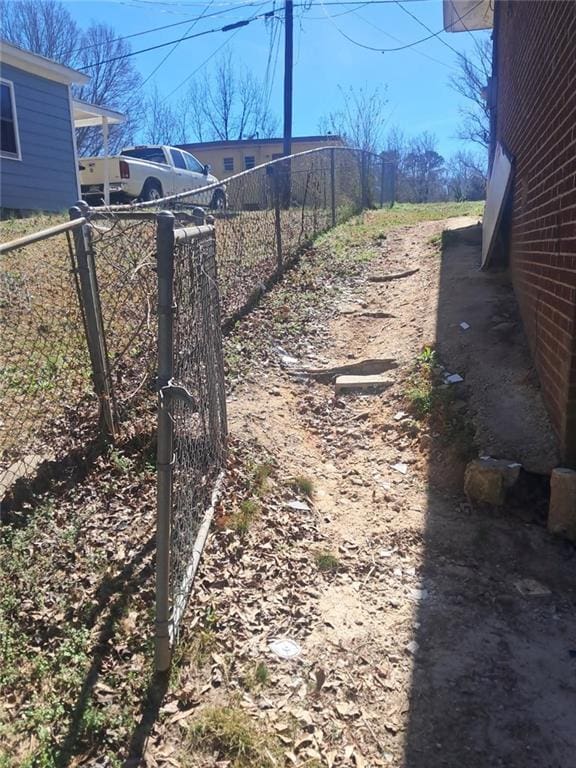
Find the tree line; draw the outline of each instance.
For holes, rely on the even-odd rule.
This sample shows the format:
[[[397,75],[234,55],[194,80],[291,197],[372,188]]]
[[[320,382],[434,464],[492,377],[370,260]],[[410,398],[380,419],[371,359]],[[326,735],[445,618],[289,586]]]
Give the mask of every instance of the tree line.
[[[268,106],[269,98],[264,83],[234,61],[232,52],[224,53],[207,76],[198,75],[172,104],[159,93],[156,87],[146,92],[142,77],[131,58],[124,57],[132,48],[111,26],[103,23],[93,23],[83,30],[60,0],[0,0],[0,37],[18,46],[76,69],[82,69],[92,77],[87,86],[73,86],[73,96],[96,105],[106,106],[125,114],[127,122],[109,127],[109,150],[114,154],[123,147],[137,142],[171,144],[198,141],[224,140],[271,136],[276,130],[278,123]],[[80,156],[98,155],[102,152],[102,136],[99,128],[85,128],[77,131],[78,149]]]
[[[0,0],[0,36],[16,45],[90,74],[91,80],[86,86],[74,86],[73,94],[76,98],[121,111],[127,118],[125,123],[110,128],[110,153],[116,153],[124,146],[136,143],[171,144],[272,137],[280,124],[269,108],[270,94],[267,84],[241,65],[231,51],[224,52],[206,74],[199,74],[172,100],[160,93],[156,86],[147,90],[133,59],[124,57],[132,48],[110,25],[92,22],[86,29],[81,28],[60,0]],[[396,198],[401,201],[424,202],[448,199],[465,200],[483,199],[485,193],[486,151],[489,140],[489,116],[484,89],[491,70],[491,41],[476,42],[472,56],[458,55],[457,73],[448,83],[464,99],[458,136],[482,151],[462,150],[447,158],[439,154],[436,136],[427,132],[407,138],[398,128],[386,131],[389,115],[385,88],[368,89],[361,87],[341,89],[340,109],[328,113],[320,120],[319,131],[340,136],[348,144],[380,155],[394,162],[397,168]],[[102,135],[98,127],[78,130],[78,149],[82,157],[102,153]]]

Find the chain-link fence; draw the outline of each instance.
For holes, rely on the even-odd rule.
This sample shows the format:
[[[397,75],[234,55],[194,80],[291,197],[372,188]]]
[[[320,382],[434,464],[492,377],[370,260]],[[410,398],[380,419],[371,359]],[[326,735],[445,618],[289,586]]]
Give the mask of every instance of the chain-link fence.
[[[84,219],[62,224],[2,246],[0,252],[0,426],[0,503],[10,500],[26,480],[36,477],[59,462],[71,447],[81,447],[97,437],[99,406],[94,391],[90,352],[86,335],[86,305],[80,301],[83,291],[89,302],[92,289],[92,271],[86,252],[72,247],[72,239],[83,238]]]
[[[12,243],[0,249],[0,409],[0,501],[14,480],[31,476],[47,461],[58,462],[72,446],[97,436],[98,413],[104,432],[113,439],[119,430],[141,428],[143,416],[153,428],[154,411],[152,393],[159,391],[158,432],[157,667],[165,668],[176,637],[207,532],[216,489],[225,459],[226,434],[225,389],[220,332],[251,306],[316,236],[364,208],[387,204],[393,200],[394,167],[380,157],[348,148],[323,148],[279,159],[227,179],[225,183],[188,191],[153,203],[91,208],[81,202],[71,212],[72,222],[35,236],[35,243]],[[222,203],[209,220],[195,203],[212,199]],[[159,207],[173,212],[157,214]]]
[[[225,463],[227,430],[225,386],[217,273],[215,231],[213,226],[174,229],[174,215],[165,211],[158,216],[158,371],[157,386],[159,394],[158,435],[157,589],[157,631],[156,664],[159,669],[168,668],[171,646],[177,637],[195,573],[211,521],[219,477]]]
[[[395,166],[378,155],[343,147],[312,150],[274,161],[228,178],[224,185],[214,185],[191,190],[152,203],[138,203],[132,206],[110,206],[108,215],[118,217],[161,207],[181,213],[204,201],[215,198],[214,192],[225,189],[226,209],[214,211],[217,241],[217,252],[223,317],[225,321],[231,321],[251,306],[265,288],[269,286],[316,235],[345,220],[363,208],[390,204],[393,200]]]

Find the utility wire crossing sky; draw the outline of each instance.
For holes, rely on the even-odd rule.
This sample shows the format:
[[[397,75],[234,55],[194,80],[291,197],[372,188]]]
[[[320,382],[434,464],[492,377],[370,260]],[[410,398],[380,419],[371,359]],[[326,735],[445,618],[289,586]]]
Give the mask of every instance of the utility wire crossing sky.
[[[318,133],[321,117],[342,107],[342,90],[349,88],[386,89],[390,116],[389,127],[396,126],[410,136],[427,130],[437,135],[441,151],[447,155],[460,148],[457,132],[461,99],[449,86],[450,73],[456,74],[458,53],[472,53],[476,44],[490,32],[444,33],[441,0],[371,0],[364,2],[333,0],[305,2],[295,3],[294,135]],[[156,88],[164,101],[177,100],[193,77],[204,79],[210,75],[210,64],[220,54],[230,52],[239,70],[247,69],[264,82],[273,111],[280,119],[282,108],[282,86],[278,58],[283,36],[284,2],[222,3],[169,0],[64,0],[67,7],[81,25],[102,21],[112,25],[118,32],[118,39],[128,40],[149,36],[151,44],[135,48],[130,53],[148,86]],[[212,25],[209,20],[228,16],[225,24]],[[174,36],[173,31],[187,25],[181,36]],[[480,2],[461,14],[463,20]],[[89,73],[96,60],[83,68]],[[396,42],[394,46],[385,44],[383,38]],[[201,28],[208,21],[209,29]]]

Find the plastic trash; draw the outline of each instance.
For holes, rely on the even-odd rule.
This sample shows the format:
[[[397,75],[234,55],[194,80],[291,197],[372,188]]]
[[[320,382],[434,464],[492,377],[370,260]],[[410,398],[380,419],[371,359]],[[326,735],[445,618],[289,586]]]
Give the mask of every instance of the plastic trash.
[[[286,659],[297,657],[302,651],[301,646],[296,642],[288,638],[274,640],[269,643],[269,649],[276,655],[281,658]]]

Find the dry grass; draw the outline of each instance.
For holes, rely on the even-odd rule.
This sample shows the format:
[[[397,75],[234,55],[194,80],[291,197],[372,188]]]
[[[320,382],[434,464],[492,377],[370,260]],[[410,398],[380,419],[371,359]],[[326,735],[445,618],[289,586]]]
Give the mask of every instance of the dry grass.
[[[276,768],[280,763],[278,759],[278,747],[275,739],[238,707],[230,706],[208,708],[202,711],[197,720],[189,727],[188,734],[189,745],[194,749],[216,754],[218,759],[224,761],[233,768]]]

